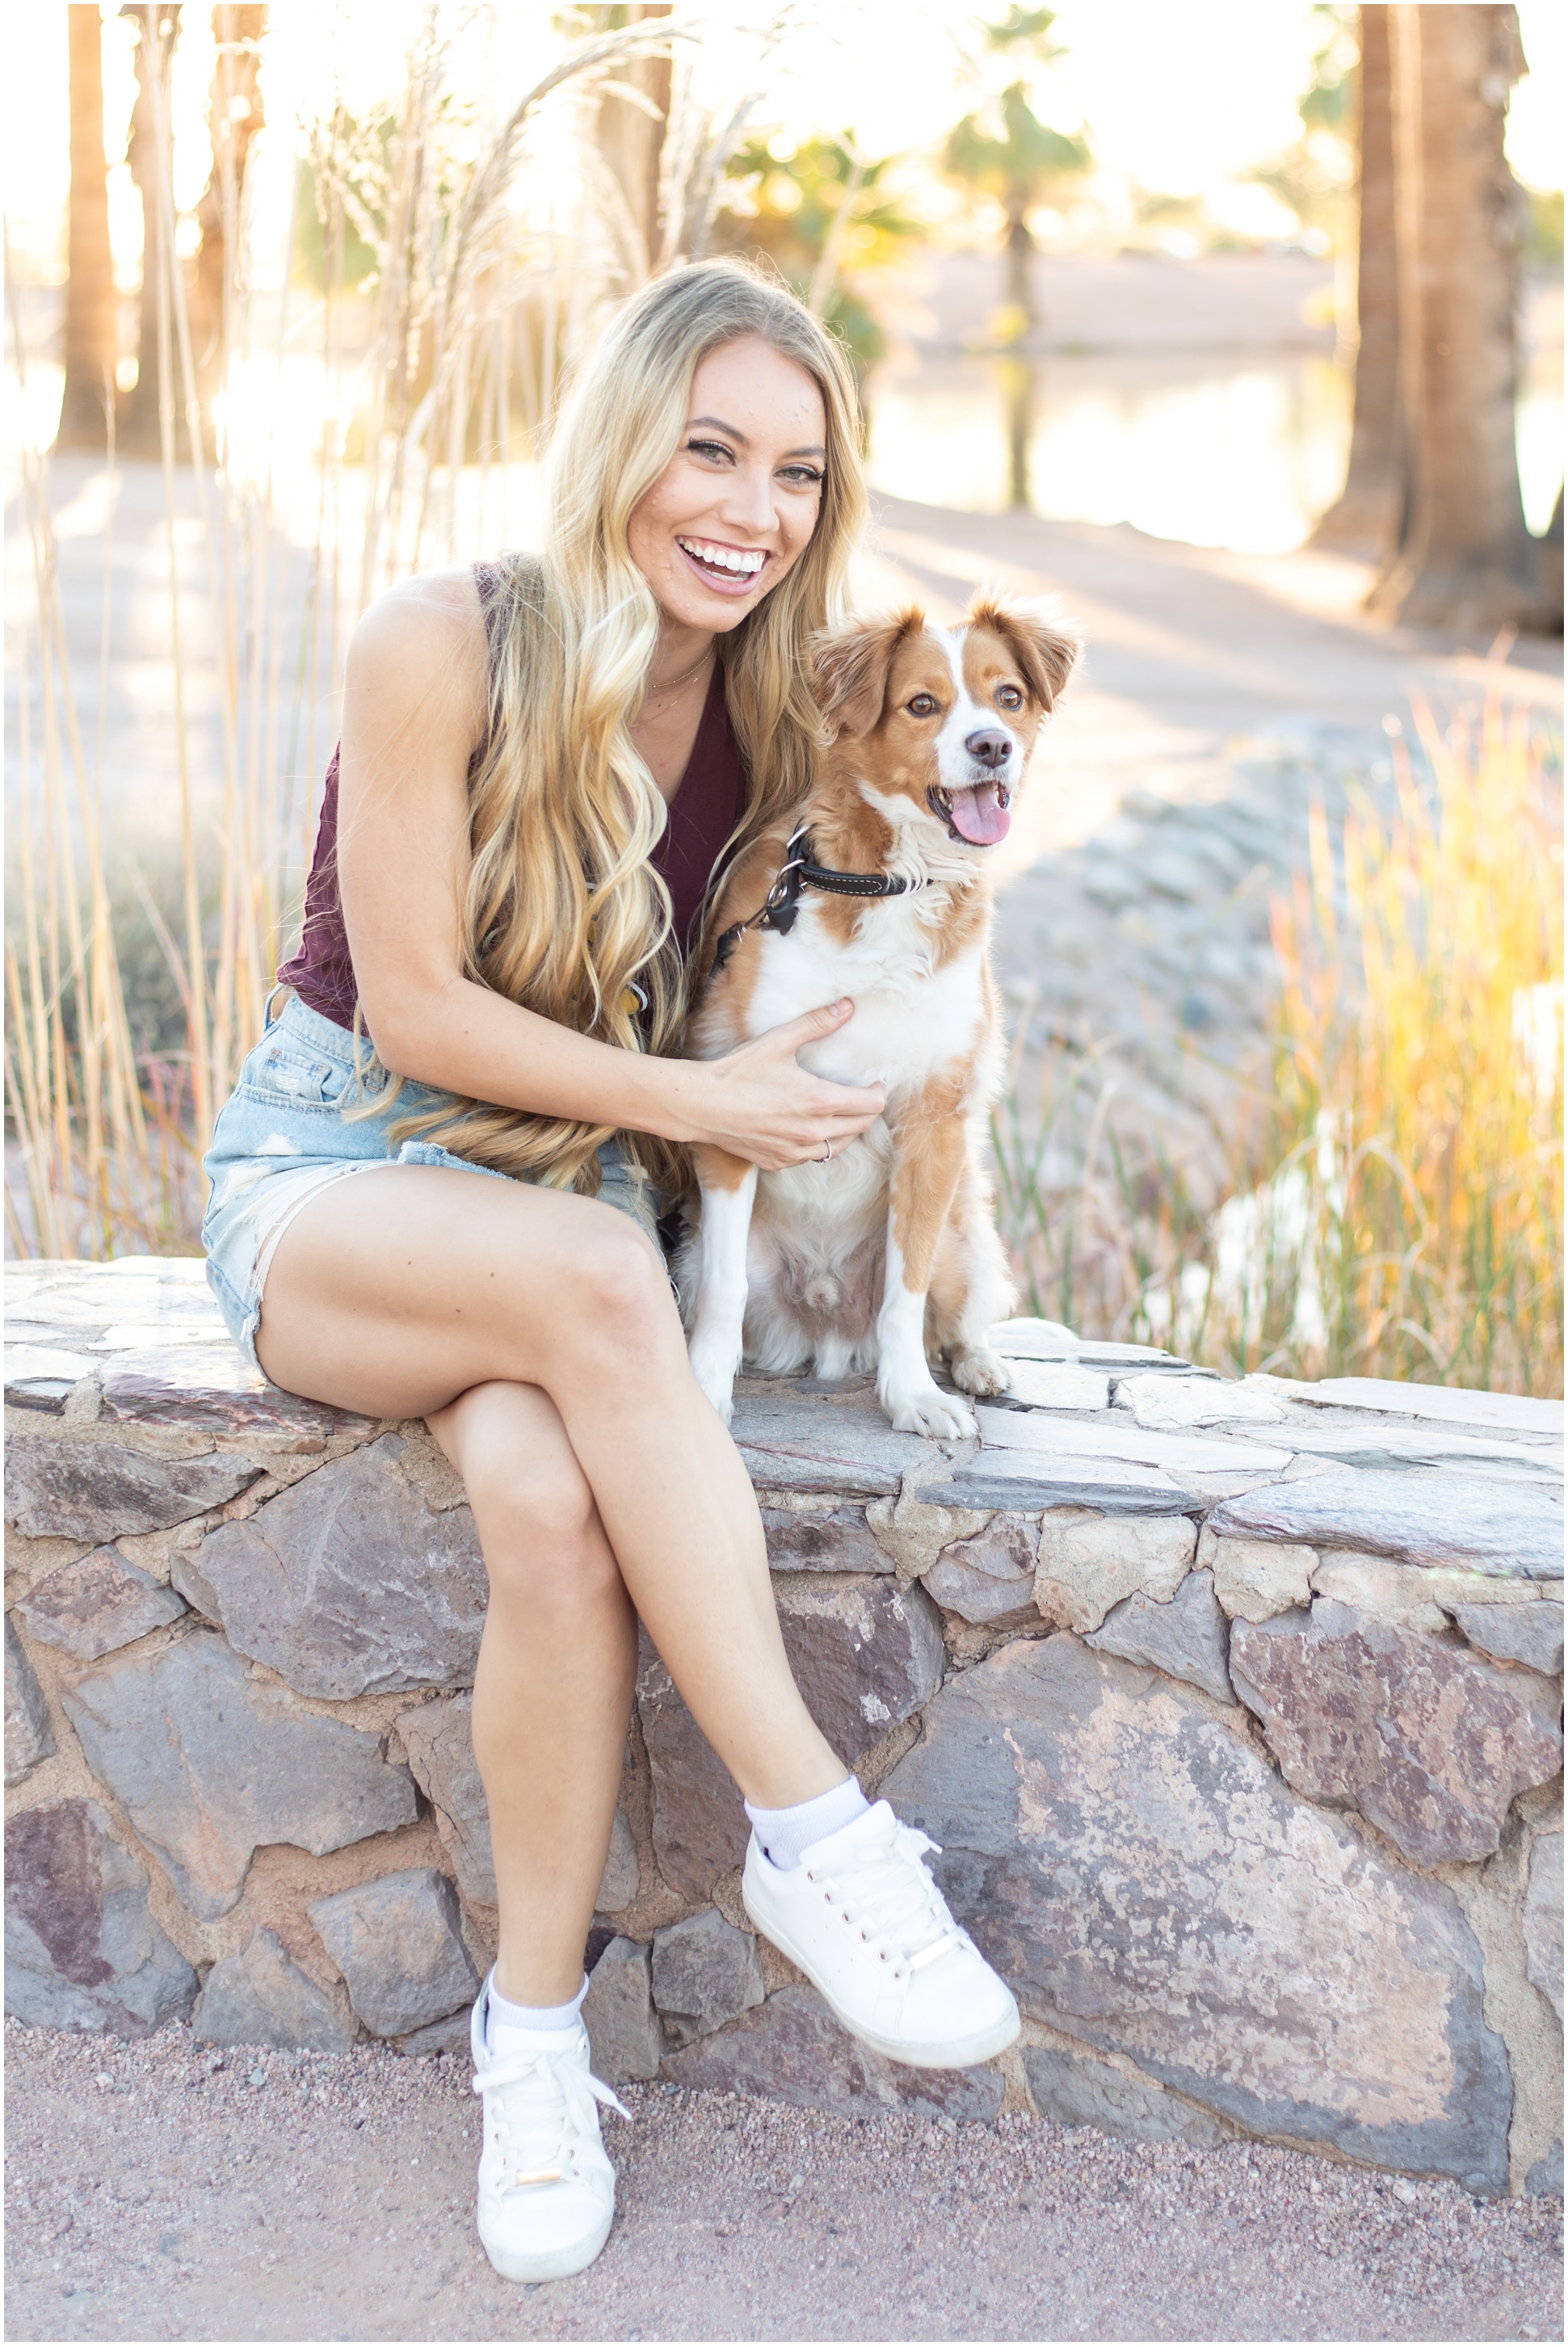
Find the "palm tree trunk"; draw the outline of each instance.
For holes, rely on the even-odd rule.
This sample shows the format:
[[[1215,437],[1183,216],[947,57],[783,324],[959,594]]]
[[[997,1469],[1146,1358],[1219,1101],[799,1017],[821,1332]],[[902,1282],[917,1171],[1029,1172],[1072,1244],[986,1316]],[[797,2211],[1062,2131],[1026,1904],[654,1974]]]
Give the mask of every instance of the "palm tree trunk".
[[[1404,623],[1479,632],[1540,622],[1538,553],[1524,525],[1515,454],[1516,311],[1522,206],[1502,150],[1508,92],[1525,67],[1512,5],[1400,5],[1390,9],[1401,372],[1410,463],[1410,497],[1403,542],[1371,597],[1372,607]]]
[[[177,5],[161,5],[151,0],[151,5],[127,5],[120,10],[137,27],[136,73],[137,89],[127,150],[129,168],[142,202],[143,241],[137,384],[127,402],[120,430],[121,445],[128,455],[153,457],[160,452],[158,286],[160,273],[166,267],[156,123],[161,117],[166,143],[169,134],[168,75],[179,28],[179,8]],[[160,76],[161,106],[154,112],[153,76]]]
[[[209,111],[212,161],[209,181],[197,208],[200,239],[191,294],[191,336],[204,427],[221,373],[229,327],[231,243],[237,240],[249,146],[265,119],[259,83],[260,46],[268,14],[265,5],[230,5],[222,0],[211,11],[217,53]]]
[[[611,91],[600,98],[596,141],[625,199],[628,218],[641,242],[645,276],[655,268],[664,242],[659,208],[660,161],[672,97],[672,63],[668,52],[625,58],[617,66],[613,79],[636,91],[647,106]],[[671,15],[670,0],[646,0],[646,5],[600,6],[596,30],[609,30]]]
[[[1316,526],[1311,544],[1380,560],[1399,543],[1403,517],[1405,467],[1399,369],[1399,331],[1389,5],[1367,5],[1359,8],[1360,37],[1355,367],[1351,443],[1344,490]]]
[[[1539,557],[1543,625],[1553,633],[1563,633],[1564,618],[1564,580],[1563,574],[1564,512],[1563,488],[1560,485],[1550,523],[1541,546]]]
[[[117,352],[116,301],[108,219],[101,69],[102,20],[97,0],[68,7],[70,150],[71,161],[65,374],[58,448],[105,445]]]
[[[1023,351],[1037,321],[1033,303],[1033,270],[1035,245],[1025,217],[1030,189],[1015,187],[1007,203],[1008,226],[1005,247],[1005,264],[1007,337],[1013,350],[1003,362],[1002,372],[1006,411],[1009,466],[1009,503],[1013,511],[1027,511],[1031,504],[1029,446],[1034,403],[1034,365]]]
[[[1035,247],[1025,215],[1026,191],[1008,205],[1008,227],[1006,240],[1006,302],[1015,322],[1008,339],[1022,342],[1032,332],[1036,323],[1033,301],[1033,267]]]

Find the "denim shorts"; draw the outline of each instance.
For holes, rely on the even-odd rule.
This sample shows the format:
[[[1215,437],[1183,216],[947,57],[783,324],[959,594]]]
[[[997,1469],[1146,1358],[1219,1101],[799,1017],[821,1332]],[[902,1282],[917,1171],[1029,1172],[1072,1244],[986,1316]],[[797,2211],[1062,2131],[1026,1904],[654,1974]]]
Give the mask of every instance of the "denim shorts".
[[[385,1124],[461,1103],[439,1089],[405,1081],[389,1117],[346,1115],[373,1100],[391,1082],[361,1037],[357,1075],[355,1036],[291,996],[244,1063],[236,1090],[219,1114],[203,1168],[211,1186],[202,1231],[208,1277],[231,1336],[259,1372],[256,1341],[266,1278],[281,1235],[302,1206],[334,1181],[380,1168],[409,1164],[449,1168],[496,1179],[511,1178],[422,1138],[392,1142]],[[659,1197],[640,1169],[612,1142],[600,1148],[601,1201],[630,1215],[656,1245]]]

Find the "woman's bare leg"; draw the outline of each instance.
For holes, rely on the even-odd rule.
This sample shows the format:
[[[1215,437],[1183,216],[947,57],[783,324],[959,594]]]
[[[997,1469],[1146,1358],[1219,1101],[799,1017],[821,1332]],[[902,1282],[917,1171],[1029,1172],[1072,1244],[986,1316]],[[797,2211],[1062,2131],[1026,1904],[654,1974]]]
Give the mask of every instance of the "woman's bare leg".
[[[433,1168],[400,1167],[340,1182],[311,1201],[285,1232],[270,1274],[259,1351],[269,1376],[300,1393],[379,1416],[437,1415],[473,1387],[494,1382],[539,1386],[554,1404],[630,1597],[703,1731],[752,1802],[774,1809],[803,1801],[843,1780],[846,1770],[809,1717],[793,1683],[774,1607],[760,1522],[749,1482],[728,1433],[691,1376],[677,1314],[657,1252],[625,1214],[571,1195]],[[520,1456],[514,1470],[525,1484],[529,1462]]]
[[[473,1509],[489,1574],[490,1596],[473,1694],[472,1739],[488,1804],[499,1903],[498,1987],[504,1996],[528,2005],[559,2004],[575,1996],[581,1983],[584,1943],[595,1908],[616,1805],[636,1668],[636,1620],[588,1486],[554,1404],[538,1387],[494,1382],[476,1386],[430,1419],[431,1429],[463,1477]]]

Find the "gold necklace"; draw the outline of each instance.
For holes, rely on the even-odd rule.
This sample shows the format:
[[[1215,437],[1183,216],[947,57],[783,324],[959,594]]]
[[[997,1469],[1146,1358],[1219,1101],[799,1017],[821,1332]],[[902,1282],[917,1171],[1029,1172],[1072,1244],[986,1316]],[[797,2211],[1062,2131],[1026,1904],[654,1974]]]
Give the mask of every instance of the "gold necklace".
[[[704,653],[684,672],[657,688],[649,688],[646,698],[651,701],[666,698],[679,690],[694,678],[699,670],[715,654],[716,641],[711,639]]]

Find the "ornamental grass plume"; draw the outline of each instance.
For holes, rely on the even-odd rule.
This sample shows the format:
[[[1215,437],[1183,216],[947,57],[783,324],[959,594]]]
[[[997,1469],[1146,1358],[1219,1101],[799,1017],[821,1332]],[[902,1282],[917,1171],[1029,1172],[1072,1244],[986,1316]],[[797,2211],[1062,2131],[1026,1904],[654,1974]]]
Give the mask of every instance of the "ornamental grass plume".
[[[1301,1373],[1360,1373],[1542,1394],[1563,1392],[1563,852],[1544,740],[1527,709],[1492,699],[1479,718],[1439,729],[1424,702],[1414,703],[1415,728],[1434,786],[1419,790],[1402,734],[1393,742],[1398,809],[1390,821],[1365,808],[1345,821],[1341,894],[1322,811],[1313,814],[1310,868],[1272,908],[1272,932],[1284,981],[1278,1025],[1275,1196],[1295,1198],[1296,1258],[1278,1249],[1264,1316],[1275,1325],[1224,1331],[1246,1352],[1271,1338]]]
[[[1351,1373],[1546,1395],[1563,1392],[1561,753],[1526,707],[1493,699],[1441,731],[1424,703],[1414,708],[1419,780],[1402,729],[1395,729],[1391,808],[1358,792],[1337,840],[1320,805],[1310,815],[1308,865],[1269,909],[1280,986],[1270,1017],[1270,1060],[1206,1088],[1202,1052],[1184,1038],[1180,1078],[1151,1093],[1116,1055],[1058,1035],[1038,1070],[1038,1102],[1023,1100],[1022,1060],[993,1122],[999,1209],[1025,1306],[1091,1335],[1160,1343],[1234,1375],[1260,1371],[1306,1378]]]

